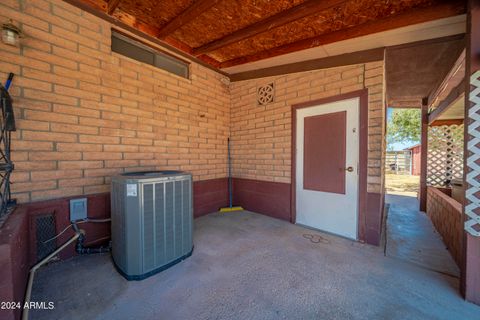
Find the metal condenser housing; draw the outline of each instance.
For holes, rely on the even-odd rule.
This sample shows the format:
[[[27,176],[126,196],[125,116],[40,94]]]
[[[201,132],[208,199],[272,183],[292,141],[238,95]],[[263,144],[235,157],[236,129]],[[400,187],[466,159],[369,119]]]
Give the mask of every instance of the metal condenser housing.
[[[112,256],[117,270],[128,280],[141,280],[173,265],[190,256],[193,250],[193,240],[192,175],[188,173],[177,171],[150,171],[146,172],[132,172],[119,175],[112,178],[111,206]]]

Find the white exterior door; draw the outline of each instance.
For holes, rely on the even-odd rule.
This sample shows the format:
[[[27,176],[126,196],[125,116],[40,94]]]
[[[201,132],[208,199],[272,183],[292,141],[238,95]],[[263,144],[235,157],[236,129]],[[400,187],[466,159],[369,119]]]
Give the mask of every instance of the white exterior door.
[[[359,177],[358,173],[359,153],[359,97],[296,110],[296,223],[342,236],[353,239],[357,239],[358,194]]]

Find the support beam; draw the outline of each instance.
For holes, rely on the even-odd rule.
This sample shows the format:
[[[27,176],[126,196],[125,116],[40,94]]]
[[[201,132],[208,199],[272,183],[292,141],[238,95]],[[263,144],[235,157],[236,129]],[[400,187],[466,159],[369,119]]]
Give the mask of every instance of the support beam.
[[[120,2],[120,0],[109,0],[107,6],[107,14],[112,15],[115,10],[118,6]]]
[[[432,127],[439,126],[444,126],[444,125],[448,126],[455,125],[459,125],[464,124],[464,119],[447,119],[445,120],[437,120],[433,122],[428,126]]]
[[[439,118],[447,109],[465,93],[465,82],[466,81],[462,80],[459,85],[458,85],[454,88],[452,90],[444,100],[440,102],[440,103],[437,108],[432,111],[428,116],[428,124],[431,124]]]
[[[225,61],[221,63],[221,68],[225,68],[256,61],[297,51],[311,48],[336,42],[394,29],[411,25],[430,21],[449,17],[465,13],[465,4],[459,2],[454,3],[447,3],[440,5],[419,9],[415,9],[405,13],[399,14],[378,20],[374,20],[369,22],[337,31],[298,41],[256,53],[251,55],[240,57]]]
[[[226,46],[233,43],[246,39],[281,26],[295,21],[308,16],[316,14],[324,10],[344,4],[348,0],[325,0],[321,1],[315,0],[309,0],[290,9],[278,13],[265,19],[248,26],[242,29],[236,31],[221,38],[194,49],[193,52],[196,55],[208,53]]]
[[[426,211],[427,195],[427,164],[428,142],[428,98],[424,98],[422,101],[421,116],[421,162],[420,183],[419,198],[420,206],[419,210],[424,212]]]
[[[466,300],[480,305],[480,194],[480,168],[478,164],[480,160],[480,151],[478,148],[480,141],[480,110],[480,0],[470,0],[467,21],[467,47],[466,66],[465,107],[465,124],[464,177],[466,182],[465,191],[464,215],[465,219],[464,230],[464,263],[461,267],[462,271],[461,278],[461,288]]]
[[[260,69],[231,74],[230,79],[232,82],[275,76],[321,69],[364,63],[383,60],[384,54],[384,48],[377,48],[350,53],[334,56],[298,62]]]
[[[387,104],[389,108],[413,109],[421,109],[422,99],[408,98],[407,96],[406,98],[398,99],[389,99],[387,100]]]
[[[157,35],[158,38],[162,39],[166,37],[174,32],[190,21],[199,16],[204,12],[209,9],[216,4],[220,0],[197,0],[190,6],[180,14],[167,23],[166,25],[162,27]]]

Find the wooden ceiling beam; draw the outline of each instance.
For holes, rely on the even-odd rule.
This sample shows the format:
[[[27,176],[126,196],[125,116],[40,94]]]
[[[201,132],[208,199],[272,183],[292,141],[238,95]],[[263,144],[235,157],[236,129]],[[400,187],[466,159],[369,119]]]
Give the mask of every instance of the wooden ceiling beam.
[[[298,62],[254,70],[231,74],[229,79],[233,82],[275,76],[314,70],[337,67],[383,60],[384,54],[384,47],[333,56]]]
[[[280,12],[246,27],[238,30],[223,37],[203,45],[192,50],[195,55],[205,54],[216,50],[231,44],[254,36],[300,19],[320,12],[330,8],[344,4],[348,0],[325,0],[321,1],[315,0],[309,0],[305,2],[287,10]]]
[[[195,0],[194,3],[170,21],[164,26],[160,30],[156,36],[161,39],[166,37],[180,28],[185,24],[189,22],[200,15],[204,12],[209,9],[216,4],[220,0]]]
[[[446,110],[452,106],[452,104],[460,98],[465,94],[465,80],[462,80],[456,87],[452,89],[452,90],[446,98],[441,102],[440,103],[437,108],[430,112],[429,111],[428,118],[428,124],[430,124],[436,121]]]
[[[413,9],[408,12],[369,22],[355,26],[310,38],[301,40],[249,55],[236,58],[222,62],[220,67],[225,68],[256,61],[293,52],[354,38],[411,25],[430,21],[449,17],[465,13],[465,4],[460,1],[455,3],[447,3],[440,5],[417,9]]]
[[[120,2],[120,0],[108,0],[107,7],[107,14],[112,15],[115,10],[118,6]]]
[[[431,127],[440,126],[444,126],[444,125],[448,126],[455,125],[459,125],[464,124],[464,119],[447,119],[443,120],[437,120],[428,125]]]

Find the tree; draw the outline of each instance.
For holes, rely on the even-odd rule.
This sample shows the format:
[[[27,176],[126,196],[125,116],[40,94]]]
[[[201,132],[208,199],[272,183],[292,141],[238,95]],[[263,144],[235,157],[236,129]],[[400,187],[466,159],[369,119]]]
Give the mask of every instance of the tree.
[[[421,133],[421,109],[393,109],[388,121],[387,126],[387,142],[389,145],[393,143],[412,142],[420,143]]]

